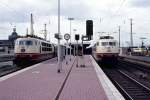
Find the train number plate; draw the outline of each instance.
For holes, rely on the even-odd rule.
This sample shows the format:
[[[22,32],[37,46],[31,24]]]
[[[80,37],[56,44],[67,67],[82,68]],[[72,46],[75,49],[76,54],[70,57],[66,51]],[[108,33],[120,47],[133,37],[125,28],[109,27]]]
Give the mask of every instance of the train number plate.
[[[111,52],[111,49],[109,48],[107,48],[107,52]]]
[[[21,52],[25,52],[25,49],[21,49]]]

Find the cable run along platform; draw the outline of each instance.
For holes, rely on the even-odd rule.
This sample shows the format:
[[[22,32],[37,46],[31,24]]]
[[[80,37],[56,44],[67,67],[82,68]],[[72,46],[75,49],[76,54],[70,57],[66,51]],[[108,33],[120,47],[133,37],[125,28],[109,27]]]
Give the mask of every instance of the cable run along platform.
[[[57,62],[56,58],[51,59],[40,63],[21,70],[17,72],[8,75],[0,78],[0,100],[125,100],[122,96],[118,91],[112,84],[106,76],[102,71],[95,61],[92,56],[88,55],[87,55],[85,56],[84,57],[84,61],[86,65],[83,69],[83,67],[76,67],[76,61],[75,57],[72,57],[72,61],[67,63],[69,64],[67,66],[65,62],[65,59],[62,63],[62,69],[61,73],[57,73]],[[79,60],[79,64],[81,63]]]

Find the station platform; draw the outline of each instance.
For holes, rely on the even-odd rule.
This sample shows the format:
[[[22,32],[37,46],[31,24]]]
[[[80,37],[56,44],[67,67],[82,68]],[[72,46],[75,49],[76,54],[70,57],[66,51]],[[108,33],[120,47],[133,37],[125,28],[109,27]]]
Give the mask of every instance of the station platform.
[[[118,55],[121,57],[130,59],[144,62],[149,63],[150,63],[150,56],[134,56],[130,55],[132,56],[128,55]]]
[[[0,100],[125,100],[122,96],[106,76],[99,66],[95,61],[92,56],[88,55],[87,55],[82,58],[84,59],[79,58],[79,65],[85,63],[85,67],[79,67],[81,66],[76,67],[77,61],[76,57],[72,56],[72,60],[71,61],[67,60],[69,61],[67,65],[65,59],[62,63],[62,68],[61,73],[57,73],[57,62],[56,58],[51,59],[40,63],[21,70],[17,72],[8,75],[0,78]]]

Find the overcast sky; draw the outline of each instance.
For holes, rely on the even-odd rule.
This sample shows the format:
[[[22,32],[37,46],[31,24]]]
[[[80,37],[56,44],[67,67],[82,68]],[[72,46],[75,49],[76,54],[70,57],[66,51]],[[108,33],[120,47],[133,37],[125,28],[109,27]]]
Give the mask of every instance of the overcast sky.
[[[87,19],[89,19],[93,20],[94,24],[94,38],[95,40],[98,36],[98,32],[105,32],[114,33],[110,35],[113,35],[117,40],[118,38],[118,34],[112,32],[118,32],[118,27],[120,24],[121,28],[121,45],[129,45],[130,37],[130,18],[133,18],[133,28],[134,44],[137,45],[141,45],[141,37],[145,37],[146,39],[144,41],[146,45],[150,45],[150,0],[60,0],[61,2],[61,34],[69,33],[69,21],[66,19],[69,17],[73,17],[75,21],[72,21],[72,30],[75,29],[78,31],[72,31],[72,42],[74,39],[74,34],[77,33],[81,34],[85,34],[85,24]],[[13,25],[14,27],[15,25],[17,29],[17,33],[20,35],[25,35],[26,33],[26,28],[31,26],[30,25],[29,23],[30,19],[30,13],[32,12],[34,16],[34,26],[35,34],[40,36],[43,37],[42,32],[44,25],[42,25],[46,23],[48,28],[48,33],[50,33],[50,35],[48,35],[47,39],[51,38],[51,42],[52,41],[56,42],[56,39],[54,39],[54,33],[57,33],[57,0],[1,0],[0,3],[0,39],[7,39],[9,34],[11,34]],[[103,35],[105,34],[100,34]]]

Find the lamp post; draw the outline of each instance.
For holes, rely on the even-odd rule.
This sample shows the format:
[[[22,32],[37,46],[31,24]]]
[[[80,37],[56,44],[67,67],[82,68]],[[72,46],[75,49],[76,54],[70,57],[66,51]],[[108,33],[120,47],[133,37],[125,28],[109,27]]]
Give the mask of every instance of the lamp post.
[[[70,62],[71,60],[71,31],[72,33],[71,28],[71,21],[75,19],[73,18],[68,18],[69,21],[70,19]]]
[[[58,52],[57,50],[58,58],[58,68],[57,72],[60,73],[61,67],[61,63],[60,59],[61,61],[60,54],[60,39],[58,39]],[[58,0],[58,36],[60,36],[60,0]]]
[[[73,29],[74,33],[75,35],[75,33],[77,30],[78,29]],[[74,45],[74,57],[75,55],[75,43]]]
[[[67,58],[68,54],[68,40],[65,41],[67,41],[66,46],[66,64],[68,64]]]
[[[79,34],[77,34],[75,35],[75,39],[77,42],[77,62],[76,67],[78,67],[78,52],[79,54],[78,50],[78,46]]]

